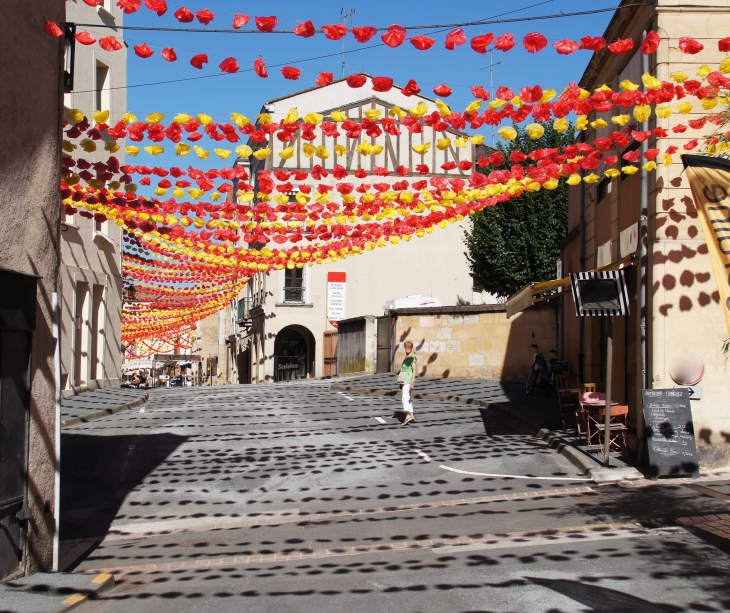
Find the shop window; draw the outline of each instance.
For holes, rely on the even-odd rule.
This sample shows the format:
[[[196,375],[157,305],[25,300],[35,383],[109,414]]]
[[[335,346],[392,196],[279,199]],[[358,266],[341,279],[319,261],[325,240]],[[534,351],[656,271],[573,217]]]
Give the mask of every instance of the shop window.
[[[290,269],[285,269],[284,284],[284,303],[304,303],[305,299],[304,272],[303,268],[294,267]]]

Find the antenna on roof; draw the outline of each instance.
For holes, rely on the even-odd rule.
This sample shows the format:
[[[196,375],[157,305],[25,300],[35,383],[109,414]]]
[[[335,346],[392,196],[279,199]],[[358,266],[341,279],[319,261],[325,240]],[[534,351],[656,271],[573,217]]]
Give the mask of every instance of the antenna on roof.
[[[352,18],[355,13],[355,9],[351,9],[341,8],[341,20],[344,25],[352,24]],[[342,39],[342,54],[341,58],[342,78],[345,78],[346,74],[345,47],[345,36]]]
[[[504,61],[494,62],[493,59],[493,49],[488,50],[490,62],[489,67],[490,73],[490,98],[494,99],[494,88],[493,77],[494,67],[501,64],[504,64]],[[492,147],[496,146],[495,145],[495,129],[492,125]],[[485,67],[479,70],[483,70],[487,68]]]

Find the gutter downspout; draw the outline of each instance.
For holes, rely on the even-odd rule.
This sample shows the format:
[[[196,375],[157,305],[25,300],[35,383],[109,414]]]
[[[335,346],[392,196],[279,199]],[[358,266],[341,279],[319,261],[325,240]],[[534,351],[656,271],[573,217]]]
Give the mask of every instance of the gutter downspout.
[[[54,342],[55,397],[55,438],[54,442],[55,454],[54,489],[54,508],[53,512],[54,520],[53,551],[52,572],[59,572],[60,540],[60,507],[61,455],[61,375],[60,344],[60,320],[59,293],[55,291],[52,295],[52,331]]]
[[[580,219],[580,245],[579,268],[580,272],[585,271],[585,216],[586,184],[581,181],[581,196],[580,200],[581,204]],[[579,317],[579,352],[578,356],[579,362],[579,377],[581,382],[585,381],[585,321],[583,317]],[[585,131],[581,131],[581,141],[585,144]],[[581,171],[581,175],[585,176],[585,171]]]
[[[638,302],[639,300],[640,331],[641,390],[647,389],[648,378],[647,365],[647,289],[648,255],[648,174],[644,171],[641,175],[641,205],[639,224],[639,236],[640,258],[639,268],[640,272]],[[645,450],[643,410],[639,406],[637,418],[637,461],[639,465],[643,464]],[[649,72],[649,57],[642,53],[642,74]],[[648,138],[641,143],[642,160],[648,148]],[[646,131],[648,127],[648,122],[643,122],[641,131]]]

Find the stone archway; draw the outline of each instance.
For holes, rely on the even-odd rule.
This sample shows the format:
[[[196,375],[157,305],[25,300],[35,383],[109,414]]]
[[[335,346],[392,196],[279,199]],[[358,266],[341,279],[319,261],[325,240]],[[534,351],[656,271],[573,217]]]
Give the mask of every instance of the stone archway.
[[[279,382],[314,377],[315,340],[310,330],[300,325],[292,325],[281,329],[274,340],[274,381]]]

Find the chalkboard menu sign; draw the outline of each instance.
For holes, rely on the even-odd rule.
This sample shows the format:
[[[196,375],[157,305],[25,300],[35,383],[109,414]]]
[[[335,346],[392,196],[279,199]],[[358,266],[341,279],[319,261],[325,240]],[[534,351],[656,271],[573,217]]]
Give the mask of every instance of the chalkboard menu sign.
[[[699,478],[699,469],[688,389],[648,389],[643,391],[643,410],[646,427],[646,435],[651,474],[653,479],[663,476],[676,476],[691,475]]]

